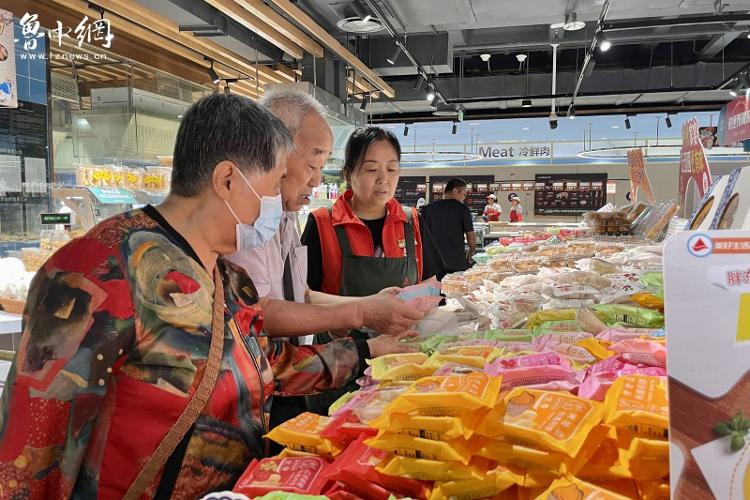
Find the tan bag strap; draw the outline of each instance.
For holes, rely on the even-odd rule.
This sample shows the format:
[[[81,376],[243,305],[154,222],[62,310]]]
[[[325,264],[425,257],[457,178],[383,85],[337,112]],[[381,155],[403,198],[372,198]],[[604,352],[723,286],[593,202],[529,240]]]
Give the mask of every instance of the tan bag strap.
[[[127,500],[138,500],[151,484],[164,465],[195,422],[206,404],[209,397],[215,386],[221,366],[225,328],[225,311],[224,288],[217,262],[213,275],[215,287],[213,309],[211,339],[205,368],[200,381],[190,401],[175,423],[149,458],[123,498]]]

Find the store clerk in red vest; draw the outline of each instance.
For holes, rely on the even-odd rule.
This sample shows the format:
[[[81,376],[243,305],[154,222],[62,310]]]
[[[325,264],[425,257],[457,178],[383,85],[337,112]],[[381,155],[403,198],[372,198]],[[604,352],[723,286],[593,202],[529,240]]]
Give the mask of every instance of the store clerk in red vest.
[[[400,144],[394,134],[384,129],[372,126],[357,129],[347,143],[343,171],[344,178],[351,187],[334,204],[331,209],[321,208],[310,214],[301,242],[308,246],[308,284],[312,290],[345,296],[364,296],[374,294],[388,287],[402,287],[420,282],[422,275],[422,244],[417,211],[411,208],[404,208],[394,197],[400,174]]]

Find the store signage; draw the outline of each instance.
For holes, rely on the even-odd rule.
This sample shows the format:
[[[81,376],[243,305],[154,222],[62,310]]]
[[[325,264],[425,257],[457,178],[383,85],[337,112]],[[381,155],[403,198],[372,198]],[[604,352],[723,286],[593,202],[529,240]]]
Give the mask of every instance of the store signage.
[[[748,486],[750,482],[750,439],[747,422],[750,417],[750,400],[746,397],[750,389],[750,264],[750,232],[744,231],[677,232],[668,242],[664,250],[666,329],[669,333],[668,364],[669,369],[670,439],[670,474],[673,498],[703,498],[736,499],[748,498]]]
[[[645,161],[642,150],[640,148],[627,150],[628,157],[630,184],[630,191],[631,199],[629,201],[638,202],[638,194],[642,191],[646,199],[650,203],[654,203],[655,199],[650,181],[646,171]]]
[[[504,159],[508,160],[515,159],[552,158],[552,149],[551,144],[529,144],[521,143],[519,144],[487,145],[478,147],[478,154],[484,159]]]
[[[679,185],[678,193],[680,204],[684,207],[688,184],[692,178],[695,182],[697,192],[701,198],[712,183],[712,177],[703,146],[700,139],[698,120],[695,118],[684,123],[682,131],[682,144],[680,162]]]
[[[135,204],[138,202],[129,191],[122,189],[113,189],[93,187],[89,189],[100,202],[104,204]]]
[[[71,213],[40,213],[41,221],[41,225],[71,225]]]
[[[17,91],[16,68],[16,61],[14,31],[13,16],[11,12],[0,9],[0,106],[14,108],[18,108]]]
[[[617,182],[613,180],[611,180],[607,182],[607,194],[610,195],[615,195],[617,191]]]
[[[607,174],[537,174],[535,181],[535,215],[579,215],[583,213],[601,208],[606,202],[606,194]]]
[[[737,97],[726,105],[726,112],[724,116],[725,123],[724,132],[723,143],[727,145],[734,144],[745,140],[750,139],[750,100],[744,94]]]
[[[56,21],[56,28],[47,31],[50,40],[57,42],[58,48],[62,46],[64,40],[75,38],[78,47],[81,48],[84,43],[91,44],[98,44],[103,48],[111,48],[111,44],[114,37],[111,30],[110,20],[105,18],[99,19],[90,19],[85,15],[75,28],[66,26],[60,21]],[[38,14],[33,14],[26,12],[20,20],[22,38],[14,41],[22,41],[24,50],[33,51],[37,49],[39,39],[45,36],[41,29]]]

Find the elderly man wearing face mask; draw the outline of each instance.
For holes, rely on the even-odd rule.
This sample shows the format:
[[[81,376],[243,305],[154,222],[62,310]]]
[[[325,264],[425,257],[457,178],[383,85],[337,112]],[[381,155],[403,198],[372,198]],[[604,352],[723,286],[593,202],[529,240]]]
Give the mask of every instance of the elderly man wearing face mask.
[[[0,423],[0,473],[3,495],[31,498],[197,498],[209,492],[231,488],[252,459],[265,456],[269,409],[273,394],[310,394],[342,386],[361,374],[367,357],[399,350],[400,336],[383,336],[363,342],[344,338],[328,345],[300,347],[262,335],[264,318],[254,284],[242,269],[221,256],[262,245],[274,237],[281,217],[280,181],[285,172],[285,155],[294,146],[286,127],[267,110],[240,96],[216,94],[197,101],[185,114],[177,135],[171,191],[163,203],[110,218],[56,252],[41,268],[32,283],[26,304],[24,332],[2,396]]]

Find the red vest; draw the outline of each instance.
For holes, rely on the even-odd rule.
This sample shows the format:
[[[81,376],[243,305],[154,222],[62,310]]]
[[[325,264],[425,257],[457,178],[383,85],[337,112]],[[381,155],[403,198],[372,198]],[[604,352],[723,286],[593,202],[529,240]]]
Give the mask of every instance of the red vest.
[[[336,200],[330,213],[326,208],[317,209],[313,213],[319,232],[323,261],[323,273],[322,292],[338,296],[341,288],[342,254],[336,234],[335,227],[343,225],[353,253],[355,256],[373,257],[375,252],[372,236],[368,228],[352,211],[350,204],[353,192],[348,190]],[[404,257],[406,253],[404,226],[407,219],[403,209],[397,200],[391,198],[386,207],[387,213],[382,236],[384,256],[390,258]],[[418,282],[422,280],[422,244],[417,210],[412,210],[418,273]]]

